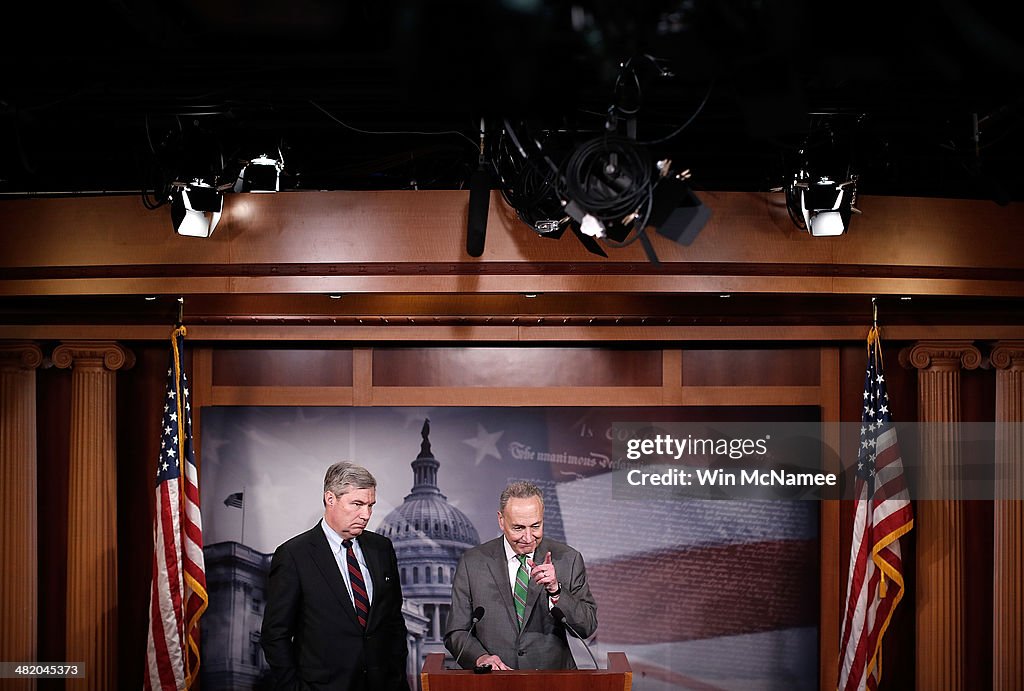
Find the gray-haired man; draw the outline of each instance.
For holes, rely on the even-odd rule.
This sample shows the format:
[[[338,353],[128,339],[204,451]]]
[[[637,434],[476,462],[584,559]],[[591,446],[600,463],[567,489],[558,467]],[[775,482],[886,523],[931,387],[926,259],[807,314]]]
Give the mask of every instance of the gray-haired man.
[[[364,468],[345,461],[332,465],[326,472],[323,491],[324,517],[316,526],[279,546],[272,559],[261,637],[261,644],[278,689],[349,691],[406,691],[407,632],[401,611],[402,595],[394,549],[389,539],[366,530],[376,499],[376,479]]]
[[[583,557],[573,548],[543,537],[543,496],[536,486],[527,482],[517,482],[508,486],[501,494],[497,519],[503,536],[464,552],[453,580],[451,611],[446,626],[445,642],[447,648],[464,668],[487,664],[496,669],[574,669],[575,664],[567,643],[565,627],[551,616],[551,608],[558,607],[573,630],[585,637],[592,635],[597,628],[596,605],[589,589]],[[474,610],[483,606],[486,615],[469,632]]]

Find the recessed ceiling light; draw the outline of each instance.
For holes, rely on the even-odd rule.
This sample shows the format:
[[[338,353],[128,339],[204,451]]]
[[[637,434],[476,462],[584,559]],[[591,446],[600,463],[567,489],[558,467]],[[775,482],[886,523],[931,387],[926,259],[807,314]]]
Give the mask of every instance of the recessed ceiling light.
[[[540,294],[536,293],[524,293],[524,297],[529,298],[535,298]]]
[[[901,301],[911,301],[913,297],[909,296],[901,296]]]
[[[720,294],[719,297],[722,298],[730,298],[731,296],[731,294]]]
[[[327,296],[331,299],[340,299],[344,296],[341,294],[331,294]]]
[[[150,301],[154,301],[158,298],[155,296],[147,296],[143,298],[145,299],[143,300]]]

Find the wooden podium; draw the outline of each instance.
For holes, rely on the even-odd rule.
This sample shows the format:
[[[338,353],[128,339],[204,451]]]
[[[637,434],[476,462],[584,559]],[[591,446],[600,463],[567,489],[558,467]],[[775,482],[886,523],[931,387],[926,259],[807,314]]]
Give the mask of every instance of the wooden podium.
[[[429,654],[425,660],[421,674],[422,691],[631,691],[632,681],[632,671],[625,654],[621,652],[609,652],[608,657],[608,669],[558,670],[527,670],[495,671],[485,674],[476,674],[471,670],[445,670],[445,656],[442,652]]]

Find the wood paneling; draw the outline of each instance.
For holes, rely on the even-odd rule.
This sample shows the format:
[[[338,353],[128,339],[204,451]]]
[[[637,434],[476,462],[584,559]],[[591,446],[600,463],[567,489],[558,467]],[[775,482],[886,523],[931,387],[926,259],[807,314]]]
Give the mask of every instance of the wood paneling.
[[[115,264],[222,264],[328,262],[448,262],[474,264],[492,261],[572,261],[601,263],[576,242],[541,239],[506,212],[498,192],[492,193],[485,254],[478,262],[467,259],[464,252],[465,214],[468,192],[461,191],[307,192],[267,195],[229,195],[220,225],[210,239],[180,238],[171,231],[167,210],[146,211],[137,196],[0,201],[0,216],[9,232],[3,260],[4,266],[99,266]],[[663,262],[748,262],[987,267],[1024,267],[1017,230],[1024,210],[1019,204],[1002,207],[983,201],[862,196],[857,202],[863,212],[845,237],[814,239],[792,226],[780,194],[704,192],[701,199],[712,211],[711,219],[693,243],[685,248],[655,234],[650,238]],[[638,243],[615,251],[616,260],[648,263]],[[984,232],[985,242],[977,242],[978,232]]]
[[[803,386],[818,387],[820,379],[820,353],[818,348],[782,349],[736,349],[686,349],[683,355],[682,382],[683,386],[750,386]]]
[[[309,386],[292,387],[288,386],[220,386],[212,388],[209,405],[234,405],[257,406],[282,405],[295,406],[349,406],[354,404],[353,387]]]
[[[373,352],[373,386],[378,387],[567,387],[660,387],[662,383],[662,358],[660,350],[626,350],[571,348],[464,348],[380,349]]]
[[[553,242],[536,236],[506,212],[497,191],[492,196],[486,252],[478,261],[464,254],[466,191],[380,192],[297,192],[273,195],[230,195],[221,224],[210,239],[177,237],[170,229],[166,210],[146,211],[136,197],[117,197],[0,201],[0,220],[7,232],[0,264],[10,270],[0,284],[0,294],[7,295],[392,292],[396,293],[559,292],[857,293],[861,294],[1024,295],[1024,254],[1017,229],[1024,220],[1024,205],[1001,207],[983,201],[865,197],[858,201],[864,212],[847,236],[815,239],[794,228],[778,195],[709,192],[701,194],[713,215],[693,244],[683,247],[655,234],[651,238],[662,263],[653,270],[639,244],[613,250],[614,271],[603,270],[606,262],[570,240]],[[992,277],[970,271],[997,268]]]
[[[840,555],[837,549],[840,540],[839,527],[840,502],[836,500],[824,500],[820,502],[819,605],[820,609],[819,632],[819,651],[840,650],[841,609],[842,597],[840,589]],[[840,421],[841,405],[840,358],[839,348],[820,348],[821,420],[825,423]],[[838,657],[821,654],[819,670],[819,689],[829,688],[838,677]],[[841,442],[837,425],[826,425],[823,429],[823,439],[826,449],[839,450]],[[840,459],[826,451],[822,460],[824,471],[840,473]]]
[[[683,405],[698,406],[818,406],[821,400],[821,390],[817,387],[788,387],[784,386],[768,387],[721,386],[691,387],[682,387],[680,397]]]
[[[614,406],[656,406],[664,404],[662,389],[655,387],[524,387],[466,387],[462,388],[448,387],[427,388],[423,387],[379,387],[372,390],[370,405],[379,406],[582,406],[591,405]]]
[[[499,293],[544,292],[581,293],[614,291],[626,294],[633,293],[750,293],[863,295],[868,294],[903,295],[1024,297],[1024,281],[1016,280],[863,277],[851,278],[814,275],[789,276],[782,273],[775,276],[717,275],[671,275],[643,276],[643,281],[631,273],[620,275],[566,274],[552,275],[517,271],[510,274],[489,275],[375,275],[323,276],[319,275],[235,277],[161,277],[32,278],[0,280],[0,296],[49,295],[160,295],[291,293],[430,293],[455,294],[470,290]]]
[[[350,387],[352,383],[352,353],[350,349],[294,349],[281,347],[262,349],[217,349],[213,351],[213,387],[233,386],[283,386]]]
[[[363,326],[188,325],[190,341],[304,342],[329,341],[357,343],[384,342],[398,343],[421,342],[527,343],[531,344],[572,343],[667,343],[710,341],[719,342],[812,342],[863,341],[867,331],[864,326],[737,326],[731,327],[697,326],[660,327],[656,326],[462,326],[386,325],[374,322]],[[65,325],[0,325],[0,339],[61,340],[112,339],[122,341],[165,339],[169,332],[168,326],[94,325]],[[959,339],[982,340],[1024,340],[1024,326],[1006,325],[908,325],[886,327],[885,339],[905,341],[910,340]]]

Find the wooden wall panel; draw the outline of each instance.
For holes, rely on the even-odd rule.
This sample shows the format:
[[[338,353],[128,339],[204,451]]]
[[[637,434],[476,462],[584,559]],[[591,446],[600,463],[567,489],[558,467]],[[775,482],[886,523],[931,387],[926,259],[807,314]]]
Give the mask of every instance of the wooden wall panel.
[[[214,349],[213,354],[213,386],[323,386],[352,387],[352,351],[348,349],[292,349],[288,348],[244,349]]]
[[[837,549],[840,540],[839,529],[839,516],[840,504],[839,500],[822,500],[820,504],[820,517],[819,606],[820,610],[819,633],[819,688],[829,688],[838,677],[838,657],[822,654],[823,651],[838,651],[840,644],[841,616],[840,556]],[[840,353],[838,347],[822,347],[819,352],[820,372],[820,404],[821,420],[826,423],[839,421],[841,408]],[[841,442],[839,432],[835,425],[824,427],[823,440],[828,448],[839,450]],[[823,469],[829,472],[841,472],[839,459],[830,454],[823,457]]]
[[[820,348],[766,349],[688,349],[683,352],[682,382],[683,386],[718,386],[722,387],[741,386],[818,386],[820,381]]]
[[[339,262],[412,262],[484,263],[489,261],[579,261],[599,265],[603,260],[567,238],[557,243],[537,236],[510,215],[498,192],[492,192],[485,255],[477,262],[465,257],[466,191],[290,192],[276,195],[229,195],[219,228],[208,240],[180,237],[173,233],[166,208],[149,212],[137,196],[0,201],[0,220],[7,231],[0,266],[53,267],[54,266]],[[1024,205],[1003,207],[984,201],[861,196],[850,233],[836,238],[812,238],[792,225],[781,195],[742,192],[701,192],[702,201],[713,211],[709,222],[690,246],[684,247],[652,233],[651,240],[663,262],[778,262],[779,263],[1024,267],[1018,230]],[[639,243],[613,251],[615,260],[648,263]],[[464,290],[475,290],[473,276],[466,276]]]
[[[574,348],[548,348],[484,347],[480,348],[444,348],[374,349],[373,354],[373,386],[381,387],[660,387],[662,383],[662,355],[660,350],[625,350]]]

